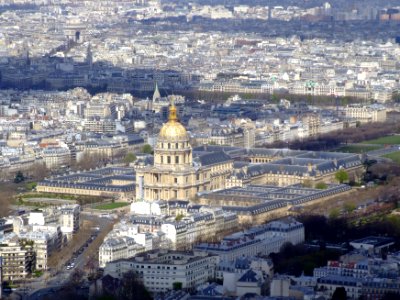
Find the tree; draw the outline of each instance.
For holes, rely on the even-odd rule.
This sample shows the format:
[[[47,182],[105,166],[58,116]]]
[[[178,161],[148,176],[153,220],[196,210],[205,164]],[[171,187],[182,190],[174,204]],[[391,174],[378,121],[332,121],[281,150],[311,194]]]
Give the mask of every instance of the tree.
[[[153,150],[151,146],[149,144],[145,144],[142,148],[142,152],[148,154],[153,154]]]
[[[35,180],[41,181],[49,175],[49,170],[44,163],[34,163],[30,169],[29,172]]]
[[[183,214],[178,214],[175,219],[175,221],[179,221],[178,222],[182,220],[184,216]]]
[[[347,181],[348,181],[349,177],[348,173],[345,170],[341,169],[335,173],[335,178],[338,182],[342,184],[343,183]]]
[[[146,289],[143,285],[137,278],[136,274],[132,271],[123,274],[120,287],[117,292],[117,299],[132,300],[139,299],[144,300],[148,300],[152,299],[150,295]]]
[[[334,292],[331,299],[334,300],[346,300],[347,298],[347,293],[344,287],[337,287]]]
[[[338,208],[333,208],[329,213],[329,218],[332,219],[336,219],[340,216],[340,212]]]
[[[69,284],[72,286],[79,286],[83,281],[84,273],[82,269],[76,268],[72,273],[69,278]]]
[[[95,257],[90,257],[85,266],[85,268],[88,274],[88,280],[90,281],[98,279],[97,277],[96,279],[96,262],[94,258]]]
[[[19,183],[20,183],[25,180],[25,178],[22,172],[20,171],[19,170],[16,174],[15,178],[14,179],[14,183],[18,184]]]
[[[320,182],[316,184],[315,188],[318,189],[322,189],[320,190],[326,189],[328,188],[327,184],[323,182]]]
[[[14,205],[14,197],[16,193],[16,191],[15,186],[11,183],[4,183],[0,182],[0,217],[8,216],[10,213],[10,205]]]
[[[124,163],[128,164],[133,162],[136,161],[137,158],[135,154],[133,153],[127,153],[123,161],[124,161]]]
[[[77,162],[72,166],[74,170],[86,170],[93,169],[95,168],[104,166],[109,160],[105,155],[101,154],[89,154],[88,152],[84,152],[83,154]]]
[[[349,213],[353,212],[356,208],[356,207],[355,203],[351,202],[348,202],[344,203],[343,207],[347,213]]]
[[[181,290],[182,288],[182,282],[174,282],[173,285],[173,290]]]
[[[309,179],[305,179],[302,184],[302,187],[307,188],[312,188],[313,185],[311,180]]]
[[[397,90],[396,92],[393,92],[392,96],[392,100],[395,102],[400,102],[400,94]]]

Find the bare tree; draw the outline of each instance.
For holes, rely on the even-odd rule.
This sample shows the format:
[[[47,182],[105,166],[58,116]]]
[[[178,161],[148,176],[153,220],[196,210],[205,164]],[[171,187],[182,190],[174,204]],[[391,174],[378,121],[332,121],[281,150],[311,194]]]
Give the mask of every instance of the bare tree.
[[[69,285],[76,287],[77,286],[81,285],[84,279],[84,272],[80,268],[76,268],[71,274],[69,278]]]
[[[14,201],[14,198],[13,198],[16,194],[15,185],[6,183],[2,184],[0,184],[0,215],[1,217],[9,215],[10,209],[10,205],[12,205]]]
[[[49,170],[44,163],[41,163],[37,162],[33,164],[29,171],[29,173],[33,178],[35,180],[40,181],[47,177],[49,174]]]
[[[117,299],[123,299],[130,300],[139,299],[143,300],[152,299],[150,295],[144,286],[139,280],[134,272],[131,271],[124,274],[123,273],[123,277],[121,281],[121,285],[116,294],[117,294]]]
[[[72,169],[77,170],[86,170],[93,169],[95,168],[104,166],[108,161],[111,161],[111,158],[106,158],[108,157],[102,154],[90,154],[86,152],[85,152],[79,160],[72,165]]]

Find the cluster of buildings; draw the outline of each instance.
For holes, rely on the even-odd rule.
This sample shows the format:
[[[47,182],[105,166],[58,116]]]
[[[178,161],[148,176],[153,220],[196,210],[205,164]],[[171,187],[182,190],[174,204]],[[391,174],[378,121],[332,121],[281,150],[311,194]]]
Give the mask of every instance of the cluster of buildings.
[[[45,169],[50,170],[67,169],[71,166],[81,166],[83,170],[123,161],[127,154],[141,152],[144,145],[149,144],[158,152],[170,152],[174,149],[163,149],[162,140],[180,139],[187,144],[181,144],[182,150],[193,157],[182,157],[178,165],[193,164],[201,166],[201,182],[213,182],[216,188],[223,187],[224,178],[229,173],[232,163],[227,155],[220,153],[215,157],[217,150],[210,151],[202,149],[200,145],[221,146],[250,149],[259,146],[280,141],[300,140],[369,122],[386,122],[389,107],[382,105],[351,105],[344,107],[318,108],[302,103],[295,103],[282,99],[278,105],[261,100],[245,101],[237,97],[230,98],[224,105],[214,106],[203,103],[185,103],[185,98],[180,96],[161,97],[156,83],[153,99],[133,99],[130,94],[103,93],[92,97],[82,88],[61,92],[51,92],[37,91],[21,92],[3,89],[0,93],[3,97],[0,112],[0,165],[4,171],[2,177],[11,176],[20,170],[34,176]],[[163,131],[163,123],[169,119],[171,101],[176,102],[174,119],[169,124],[182,125],[180,138],[172,137],[167,130]],[[168,156],[154,156],[156,168],[167,165]],[[149,166],[135,169],[141,177],[144,171],[149,172]],[[184,176],[188,176],[193,170],[186,168]],[[188,152],[191,145],[196,146],[192,154]],[[190,198],[198,188],[194,188],[188,194]],[[221,166],[225,171],[218,171]],[[182,123],[175,121],[179,118]]]
[[[107,235],[99,251],[99,266],[104,267],[108,262],[123,258],[125,259],[134,257],[137,253],[157,249],[187,250],[191,249],[193,244],[202,240],[217,239],[226,232],[231,232],[239,227],[237,215],[233,213],[224,211],[220,208],[201,205],[192,205],[187,201],[158,201],[150,202],[140,201],[131,203],[131,214],[129,218],[115,225],[113,230]]]
[[[175,285],[179,282],[181,288],[188,291],[195,289],[213,279],[224,280],[224,294],[238,295],[240,296],[253,290],[260,294],[260,283],[273,275],[273,267],[271,261],[265,258],[268,254],[279,251],[282,245],[288,242],[296,244],[304,242],[304,226],[293,219],[285,219],[272,222],[262,226],[252,228],[243,232],[239,232],[224,237],[220,243],[214,244],[198,244],[190,251],[179,251],[156,249],[138,254],[134,257],[108,262],[105,267],[105,274],[119,279],[127,271],[134,271],[139,277],[150,292],[165,292],[173,290]],[[257,277],[257,284],[252,284],[246,288],[245,279],[248,275]]]
[[[336,6],[333,10],[329,3],[317,7],[305,8],[292,5],[265,7],[254,5],[218,5],[182,4],[159,1],[130,2],[112,1],[100,5],[95,1],[76,2],[65,1],[66,5],[44,2],[35,9],[8,10],[0,18],[1,29],[0,45],[4,45],[1,51],[1,85],[8,87],[28,88],[35,87],[64,89],[78,86],[115,92],[152,91],[156,80],[162,88],[175,90],[191,88],[196,90],[250,93],[270,93],[286,91],[296,94],[316,96],[345,96],[385,102],[392,98],[392,93],[398,90],[398,46],[395,42],[396,32],[389,24],[383,36],[358,41],[355,37],[362,34],[364,27],[356,23],[353,30],[348,30],[345,35],[353,37],[353,41],[344,40],[343,33],[334,31],[342,25],[323,21],[321,28],[306,20],[321,17],[331,20],[371,20],[370,25],[376,27],[374,22],[384,9],[388,9],[392,20],[396,14],[392,7],[353,5]],[[245,30],[224,30],[231,23]],[[279,28],[289,28],[289,33],[278,35]],[[269,26],[271,34],[266,36],[262,23]],[[299,36],[298,23],[305,23],[301,29],[305,36]],[[90,119],[86,125],[95,128],[99,126]],[[114,125],[103,124],[108,131]],[[252,29],[252,34],[245,34],[248,27]],[[164,26],[157,20],[162,20],[170,26]],[[126,24],[135,23],[134,29]],[[174,30],[181,27],[188,30]],[[374,29],[371,34],[378,34]]]
[[[2,177],[11,176],[19,170],[23,171],[34,176],[46,169],[49,170],[66,169],[81,162],[87,160],[88,155],[95,158],[96,163],[103,162],[104,164],[116,161],[121,161],[127,153],[140,152],[146,139],[133,131],[134,121],[125,115],[132,114],[132,107],[133,103],[131,95],[120,95],[108,93],[90,96],[86,90],[78,88],[64,92],[58,92],[1,90],[2,103],[0,107],[0,164],[3,170]],[[88,169],[94,167],[83,163],[83,167]]]
[[[139,164],[135,167],[136,175],[136,199],[153,200],[165,200],[176,199],[180,200],[193,199],[198,193],[250,184],[272,184],[280,186],[302,183],[306,181],[332,183],[336,172],[341,169],[346,170],[355,181],[361,175],[364,169],[360,155],[342,153],[298,151],[275,149],[248,149],[237,147],[229,147],[206,145],[192,149],[189,134],[181,123],[176,118],[176,108],[172,105],[170,109],[169,121],[161,129],[154,150],[154,162],[149,164]]]
[[[387,294],[391,294],[395,297],[399,294],[400,288],[399,265],[400,253],[381,254],[387,252],[394,243],[392,238],[375,237],[371,236],[350,242],[354,250],[341,256],[338,261],[328,261],[327,266],[315,268],[312,276],[303,276],[297,277],[281,276],[274,278],[271,284],[271,296],[290,297],[297,299],[312,299],[312,297],[324,297],[324,299],[330,299],[337,288],[344,288],[348,299],[358,299],[361,297],[368,299],[381,299]]]
[[[400,290],[399,264],[400,254],[387,252],[394,243],[393,239],[372,236],[350,242],[353,249],[335,261],[328,261],[326,266],[315,268],[311,276],[302,275],[299,277],[275,273],[273,263],[266,255],[279,252],[280,247],[287,242],[298,244],[304,242],[304,226],[291,218],[279,220],[226,236],[217,244],[198,243],[191,251],[179,251],[160,249],[146,251],[128,259],[120,259],[106,264],[104,277],[92,284],[90,291],[92,296],[99,295],[109,288],[108,281],[113,280],[113,287],[117,286],[124,273],[133,271],[143,283],[147,290],[155,294],[162,293],[168,299],[204,299],[215,297],[259,297],[255,299],[331,299],[337,288],[344,288],[348,299],[382,299],[386,294],[398,295]]]
[[[284,213],[293,206],[305,205],[312,202],[327,200],[331,197],[349,190],[349,186],[337,184],[335,176],[340,169],[348,173],[349,179],[356,182],[362,176],[364,169],[362,158],[356,154],[328,152],[317,152],[282,149],[266,149],[216,146],[208,145],[192,148],[189,134],[183,125],[177,120],[177,108],[172,104],[169,109],[169,119],[162,127],[154,148],[154,156],[140,156],[131,168],[109,167],[87,172],[79,172],[47,179],[38,183],[37,190],[42,192],[91,195],[128,199],[134,198],[138,201],[195,201],[204,205],[219,206],[224,210],[236,213],[239,217],[241,223],[250,222],[261,222],[272,213]],[[324,184],[324,189],[318,188],[320,183]]]
[[[269,254],[279,252],[285,243],[299,244],[304,242],[304,226],[292,218],[266,222],[289,214],[291,210],[314,203],[328,201],[351,188],[336,181],[336,172],[345,171],[352,182],[358,182],[364,173],[363,157],[358,154],[255,148],[269,143],[304,139],[369,122],[387,122],[387,112],[399,110],[393,100],[399,95],[400,50],[395,23],[399,18],[399,10],[384,3],[367,5],[339,3],[305,7],[290,0],[274,5],[223,3],[204,4],[174,0],[96,1],[0,0],[0,180],[11,179],[18,170],[34,177],[43,177],[36,187],[37,192],[104,197],[131,202],[131,213],[107,235],[99,249],[99,264],[107,274],[94,285],[92,293],[99,296],[107,281],[114,283],[128,271],[134,271],[149,291],[155,293],[181,289],[206,296],[225,296],[262,295],[269,286],[271,297],[293,297],[306,300],[316,296],[331,297],[337,286],[344,286],[350,298],[378,298],[385,292],[399,290],[399,256],[394,253],[380,260],[374,253],[364,254],[365,250],[387,247],[387,240],[362,240],[351,243],[359,252],[314,270],[314,276],[295,278],[275,275]],[[1,220],[0,251],[3,278],[8,281],[26,278],[35,270],[48,270],[48,257],[60,250],[79,228],[80,206],[74,205],[32,211]],[[211,103],[203,99],[218,93],[240,94],[221,102]],[[301,95],[302,101],[292,102],[282,98],[284,94]],[[185,94],[198,92],[199,99],[175,95],[169,91]],[[315,106],[316,100],[326,99],[327,106]],[[206,283],[215,279],[223,281],[222,285]],[[246,99],[255,94],[265,99]],[[182,300],[190,297],[183,291]]]
[[[2,259],[2,279],[8,281],[17,281],[27,277],[35,271],[43,271],[49,269],[48,260],[50,256],[61,249],[78,231],[80,227],[80,205],[62,205],[64,206],[52,207],[40,210],[38,209],[27,212],[23,212],[17,216],[10,216],[2,220],[1,231],[0,255]]]

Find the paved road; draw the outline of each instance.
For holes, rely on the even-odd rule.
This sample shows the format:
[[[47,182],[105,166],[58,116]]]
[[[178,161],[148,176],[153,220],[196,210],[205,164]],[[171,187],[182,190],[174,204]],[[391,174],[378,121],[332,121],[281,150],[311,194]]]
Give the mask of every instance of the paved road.
[[[22,284],[20,288],[15,291],[11,294],[14,299],[33,300],[39,300],[49,296],[59,289],[63,285],[68,282],[69,278],[73,271],[77,268],[83,269],[87,263],[89,258],[87,251],[89,247],[85,247],[83,253],[77,256],[74,269],[68,270],[64,267],[60,270],[56,271],[56,270],[47,273],[48,279],[46,281],[46,273],[41,278],[29,280]],[[107,218],[94,214],[83,213],[81,216],[82,221],[92,221],[93,227],[98,228],[99,235],[107,226],[113,222],[113,218]],[[71,250],[70,256],[65,261],[69,260],[73,255]],[[97,237],[93,242],[97,240],[100,237]]]
[[[372,158],[373,157],[379,157],[388,154],[400,151],[400,145],[394,145],[392,146],[376,150],[373,150],[366,153],[368,157]]]

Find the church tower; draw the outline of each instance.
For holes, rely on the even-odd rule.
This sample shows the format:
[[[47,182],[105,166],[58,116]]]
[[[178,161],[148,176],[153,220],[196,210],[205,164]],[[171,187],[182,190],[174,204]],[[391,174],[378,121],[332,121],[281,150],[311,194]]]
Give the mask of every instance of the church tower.
[[[158,84],[156,81],[155,88],[152,99],[153,101],[154,102],[161,99],[161,95],[159,91]]]

